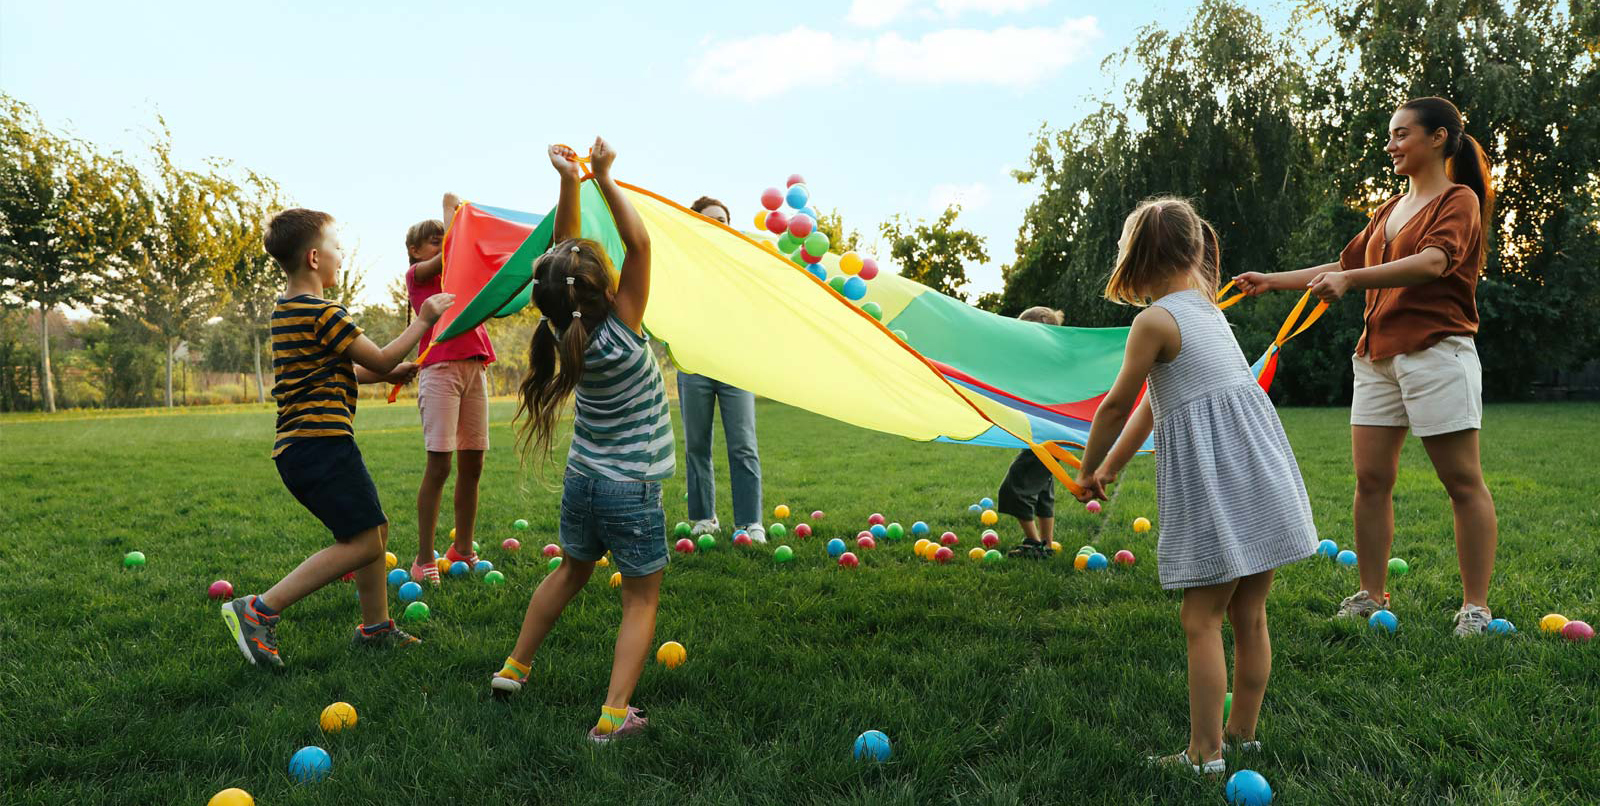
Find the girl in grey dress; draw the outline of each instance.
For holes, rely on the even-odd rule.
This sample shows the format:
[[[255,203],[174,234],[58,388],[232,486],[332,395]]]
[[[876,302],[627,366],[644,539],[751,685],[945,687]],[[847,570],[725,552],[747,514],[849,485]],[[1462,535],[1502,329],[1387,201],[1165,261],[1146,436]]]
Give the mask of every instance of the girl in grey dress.
[[[1125,221],[1117,263],[1104,294],[1115,302],[1149,307],[1134,318],[1120,375],[1096,413],[1080,471],[1081,501],[1105,497],[1105,488],[1154,429],[1159,513],[1158,565],[1162,588],[1183,590],[1180,618],[1187,641],[1191,729],[1188,747],[1179,754],[1151,759],[1214,776],[1225,771],[1224,748],[1256,749],[1254,734],[1272,662],[1265,607],[1274,569],[1314,554],[1317,537],[1300,472],[1272,404],[1257,382],[1213,298],[1219,272],[1219,250],[1214,231],[1183,199],[1159,198],[1141,204]],[[1223,700],[1229,686],[1220,628],[1225,617],[1236,634],[1233,703],[1227,726],[1222,725]]]

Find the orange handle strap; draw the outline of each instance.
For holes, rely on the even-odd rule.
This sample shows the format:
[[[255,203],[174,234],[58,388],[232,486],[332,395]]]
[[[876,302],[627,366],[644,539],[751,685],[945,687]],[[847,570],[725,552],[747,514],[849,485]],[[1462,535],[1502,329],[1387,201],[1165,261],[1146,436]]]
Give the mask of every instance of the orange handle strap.
[[[1242,291],[1236,293],[1230,297],[1226,296],[1228,291],[1235,285],[1234,281],[1230,280],[1217,291],[1216,298],[1216,303],[1219,309],[1225,310],[1248,296]]]

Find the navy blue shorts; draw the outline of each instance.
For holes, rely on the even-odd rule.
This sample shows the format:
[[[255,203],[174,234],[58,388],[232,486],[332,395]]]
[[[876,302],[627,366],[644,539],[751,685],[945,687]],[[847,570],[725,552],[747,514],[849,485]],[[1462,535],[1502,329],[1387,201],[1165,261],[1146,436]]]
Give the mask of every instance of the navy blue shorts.
[[[331,531],[336,541],[347,541],[370,529],[387,523],[376,489],[353,437],[321,437],[306,439],[290,444],[274,459],[280,476],[290,493]]]
[[[586,477],[570,467],[565,472],[560,521],[560,541],[566,556],[581,562],[596,562],[609,550],[620,573],[625,577],[644,577],[661,570],[669,563],[660,481],[624,482]]]
[[[1023,450],[1012,463],[997,495],[998,512],[1024,520],[1039,518],[1053,518],[1054,491],[1055,477],[1031,450]]]

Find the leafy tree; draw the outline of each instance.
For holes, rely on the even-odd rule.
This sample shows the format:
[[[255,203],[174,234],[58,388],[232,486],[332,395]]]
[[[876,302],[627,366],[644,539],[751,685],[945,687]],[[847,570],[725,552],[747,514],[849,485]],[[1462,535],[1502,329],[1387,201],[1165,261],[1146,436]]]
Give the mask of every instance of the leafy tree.
[[[257,402],[265,402],[267,393],[263,364],[266,336],[276,299],[284,283],[285,273],[266,252],[262,244],[265,224],[271,215],[285,206],[278,185],[267,178],[251,171],[232,201],[234,208],[231,219],[223,225],[229,232],[225,278],[229,312],[250,343],[251,365],[256,382]]]
[[[965,262],[980,262],[988,260],[984,238],[954,225],[960,211],[959,205],[950,205],[932,224],[920,220],[912,224],[898,215],[881,225],[881,232],[888,245],[891,256],[900,267],[902,275],[946,295],[965,300],[965,293],[961,290],[968,282],[965,271]]]
[[[862,245],[859,231],[846,229],[842,220],[842,216],[837,209],[829,211],[818,211],[817,228],[829,237],[830,251],[839,255],[852,251],[860,252]]]

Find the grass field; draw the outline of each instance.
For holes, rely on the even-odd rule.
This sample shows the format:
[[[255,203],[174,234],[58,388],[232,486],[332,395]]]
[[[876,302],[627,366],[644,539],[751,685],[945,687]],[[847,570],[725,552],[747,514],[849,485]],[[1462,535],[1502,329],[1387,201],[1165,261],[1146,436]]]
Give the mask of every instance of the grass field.
[[[510,703],[488,698],[486,681],[510,647],[530,590],[545,574],[538,547],[554,539],[558,494],[518,467],[508,425],[497,426],[483,486],[479,542],[511,583],[501,589],[457,579],[426,595],[434,614],[416,651],[370,656],[347,645],[357,614],[351,586],[337,583],[289,611],[279,632],[288,669],[276,675],[245,664],[204,590],[217,577],[258,593],[327,539],[281,486],[269,457],[273,412],[253,407],[120,417],[0,419],[0,731],[0,802],[7,804],[202,804],[217,790],[238,785],[263,804],[466,803],[1221,803],[1221,785],[1145,768],[1145,754],[1181,750],[1187,735],[1184,653],[1175,597],[1158,589],[1154,532],[1133,534],[1131,519],[1156,514],[1151,461],[1136,461],[1103,517],[1063,501],[1057,536],[1067,553],[1051,562],[931,565],[914,557],[908,540],[865,553],[859,570],[838,569],[823,552],[826,537],[855,535],[872,511],[957,532],[968,549],[981,531],[967,505],[994,492],[1010,452],[914,442],[861,431],[772,403],[759,408],[767,504],[828,512],[817,538],[794,542],[796,561],[779,567],[768,548],[674,556],[664,587],[657,639],[685,643],[690,661],[674,671],[648,663],[634,702],[651,710],[651,733],[629,744],[597,749],[583,739],[603,696],[620,606],[599,573],[536,657],[533,683]],[[1600,803],[1600,644],[1575,645],[1537,633],[1536,619],[1550,611],[1599,623],[1600,406],[1490,406],[1483,463],[1499,506],[1502,539],[1491,604],[1522,633],[1460,642],[1449,634],[1459,592],[1448,504],[1417,442],[1407,445],[1396,499],[1398,555],[1413,569],[1392,584],[1401,630],[1388,638],[1327,620],[1340,597],[1354,591],[1355,573],[1318,559],[1283,569],[1269,606],[1277,659],[1259,734],[1267,750],[1247,765],[1268,777],[1283,804]],[[358,438],[393,521],[392,544],[402,556],[415,539],[414,497],[424,458],[415,407],[362,403]],[[1349,547],[1351,475],[1344,410],[1284,410],[1322,534]],[[335,765],[327,782],[296,787],[285,774],[290,754],[308,743],[327,747]],[[1082,543],[1137,553],[1134,569],[1076,573],[1070,555]],[[895,743],[892,762],[870,767],[851,761],[851,741],[865,728],[883,729]],[[336,699],[353,703],[361,718],[354,730],[324,737],[317,713]],[[668,523],[684,518],[682,473],[667,483]],[[150,558],[143,571],[124,571],[120,558],[135,548]],[[498,543],[515,533],[527,546],[508,557]],[[509,420],[510,403],[494,403],[495,420]],[[718,488],[728,522],[726,476]]]

